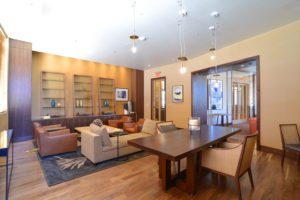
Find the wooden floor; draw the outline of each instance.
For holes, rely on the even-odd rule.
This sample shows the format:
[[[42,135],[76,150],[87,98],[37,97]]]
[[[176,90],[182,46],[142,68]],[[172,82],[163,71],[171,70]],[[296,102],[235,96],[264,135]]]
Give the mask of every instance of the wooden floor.
[[[68,200],[85,199],[102,200],[127,199],[140,200],[157,199],[161,200],[168,199],[180,199],[184,200],[193,199],[228,200],[237,198],[234,181],[233,179],[217,176],[210,173],[203,173],[197,180],[198,184],[196,196],[189,195],[182,192],[176,188],[171,189],[166,192],[161,189],[158,175],[157,156],[149,156],[111,168],[61,184],[50,187],[48,187],[43,175],[37,156],[33,153],[24,152],[33,148],[31,140],[15,144],[15,160],[10,191],[9,199],[31,200],[42,199],[64,199]],[[251,199],[256,200],[260,199],[267,200],[275,200],[288,199],[295,200],[300,199],[300,168],[294,160],[286,159],[284,169],[281,169],[280,162],[280,156],[262,152],[255,151],[252,166],[255,189],[251,190],[250,182],[246,174],[241,179],[241,187],[243,199]]]

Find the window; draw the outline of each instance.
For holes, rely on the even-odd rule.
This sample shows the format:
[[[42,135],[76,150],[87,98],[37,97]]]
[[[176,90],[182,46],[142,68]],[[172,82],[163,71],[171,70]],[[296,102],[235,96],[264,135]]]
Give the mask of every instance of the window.
[[[8,39],[3,29],[0,24],[0,113],[6,112],[7,110],[7,102],[8,84]]]
[[[220,80],[209,79],[208,82],[208,109],[215,110],[222,110],[223,102],[223,82]]]

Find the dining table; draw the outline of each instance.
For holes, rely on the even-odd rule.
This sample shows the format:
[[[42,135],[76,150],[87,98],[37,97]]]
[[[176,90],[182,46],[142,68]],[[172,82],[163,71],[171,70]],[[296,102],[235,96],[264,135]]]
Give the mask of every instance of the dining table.
[[[201,157],[199,153],[203,150],[212,146],[239,132],[239,128],[216,126],[201,125],[199,130],[180,129],[161,134],[130,140],[129,140],[127,144],[159,156],[159,176],[161,180],[163,190],[167,190],[172,187],[175,186],[188,193],[195,194],[196,192],[196,185],[197,167],[201,161]],[[185,176],[181,177],[172,178],[171,173],[171,161],[178,161],[186,157],[186,165]]]

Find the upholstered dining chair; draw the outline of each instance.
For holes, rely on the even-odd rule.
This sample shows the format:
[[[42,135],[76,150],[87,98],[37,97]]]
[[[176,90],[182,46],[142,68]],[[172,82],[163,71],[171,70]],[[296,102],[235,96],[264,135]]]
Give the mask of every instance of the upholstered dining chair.
[[[283,152],[281,164],[283,167],[284,163],[284,159],[286,152],[292,152],[297,154],[297,162],[299,166],[300,150],[300,138],[297,126],[297,124],[280,124],[280,130],[282,142],[282,146]]]
[[[157,129],[158,134],[165,133],[169,131],[176,130],[176,127],[174,123],[172,122],[174,121],[166,121],[162,122],[158,122],[156,123]]]
[[[248,173],[252,188],[254,188],[254,186],[251,169],[251,163],[254,149],[257,138],[257,134],[252,134],[245,137],[245,140],[241,143],[230,143],[226,142],[220,143],[218,148],[208,148],[207,150],[203,150],[201,160],[201,166],[210,170],[215,173],[223,175],[234,178],[236,183],[237,192],[239,196],[239,199],[242,199],[239,178],[247,172]]]
[[[122,116],[121,119],[113,120],[108,120],[108,125],[112,127],[119,128],[123,128],[123,123],[126,122],[132,122],[132,118],[129,116]]]
[[[128,132],[129,134],[132,133],[136,133],[141,132],[143,124],[144,124],[145,119],[141,118],[137,121],[139,122],[125,122],[123,123],[123,127],[124,131]]]

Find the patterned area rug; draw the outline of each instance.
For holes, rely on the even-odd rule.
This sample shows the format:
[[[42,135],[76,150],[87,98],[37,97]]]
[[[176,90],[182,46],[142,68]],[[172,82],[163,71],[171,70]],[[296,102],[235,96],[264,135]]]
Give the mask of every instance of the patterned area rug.
[[[52,186],[58,184],[83,176],[93,173],[115,166],[131,161],[150,155],[150,153],[142,151],[122,157],[118,159],[114,159],[106,161],[96,164],[94,164],[81,154],[81,147],[78,147],[77,153],[76,152],[41,158],[37,152],[37,154],[45,177],[47,182],[48,186]]]

